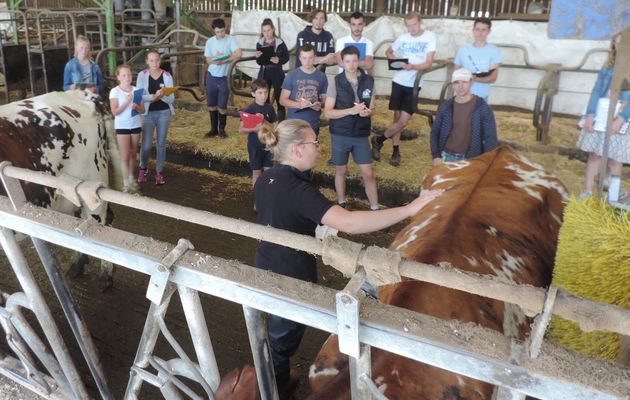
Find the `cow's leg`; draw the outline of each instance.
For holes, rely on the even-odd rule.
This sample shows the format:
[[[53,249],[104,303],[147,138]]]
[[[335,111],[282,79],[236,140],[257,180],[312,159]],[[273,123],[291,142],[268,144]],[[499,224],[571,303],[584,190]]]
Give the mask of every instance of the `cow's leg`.
[[[77,255],[76,259],[72,264],[68,271],[66,272],[66,276],[70,279],[75,279],[78,277],[83,275],[85,269],[85,265],[89,264],[89,259],[87,255],[80,253],[76,253]]]
[[[115,266],[113,263],[107,261],[101,260],[100,272],[98,278],[98,285],[100,290],[105,291],[113,286],[113,277]]]

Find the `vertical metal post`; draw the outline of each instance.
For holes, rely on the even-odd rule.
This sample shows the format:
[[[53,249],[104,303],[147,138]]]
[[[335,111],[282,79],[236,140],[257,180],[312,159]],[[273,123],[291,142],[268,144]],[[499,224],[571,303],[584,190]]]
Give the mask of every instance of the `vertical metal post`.
[[[262,312],[253,308],[243,305],[243,309],[251,348],[259,387],[262,400],[279,400],[279,394],[275,382],[275,378],[272,359],[268,343],[267,324],[267,320],[266,315]]]
[[[112,0],[106,0],[102,3],[105,9],[106,17],[106,29],[107,47],[111,48],[116,47],[115,36],[115,23],[113,5]],[[114,75],[116,67],[116,56],[114,52],[109,52],[108,57],[108,66],[110,75]]]
[[[346,286],[343,291],[338,292],[336,296],[337,330],[340,351],[349,356],[350,379],[352,398],[354,400],[371,399],[369,387],[362,382],[361,377],[364,376],[370,377],[371,373],[370,350],[368,346],[362,346],[359,340],[359,312],[360,300],[357,295],[366,279],[366,273],[362,266],[357,271]]]
[[[88,329],[84,321],[81,317],[74,301],[62,276],[56,259],[52,253],[47,243],[39,239],[32,238],[35,247],[65,315],[94,380],[103,399],[115,399],[108,386],[105,373],[102,366],[96,347],[93,342]]]
[[[177,287],[193,344],[196,352],[201,374],[215,392],[218,387],[221,379],[211,341],[200,300],[198,292],[185,286],[178,285]]]

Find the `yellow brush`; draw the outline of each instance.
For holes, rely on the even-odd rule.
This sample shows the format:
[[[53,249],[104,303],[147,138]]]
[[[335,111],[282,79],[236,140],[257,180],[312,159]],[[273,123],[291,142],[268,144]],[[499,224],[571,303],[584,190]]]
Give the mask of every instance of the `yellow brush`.
[[[564,211],[564,223],[560,230],[553,280],[554,285],[563,287],[569,292],[582,297],[627,308],[630,307],[630,216],[625,212],[616,210],[603,201],[590,198],[582,201],[572,198]],[[608,360],[615,360],[620,339],[618,334],[600,332],[585,333],[575,324],[554,316],[548,336],[553,341],[585,354]]]

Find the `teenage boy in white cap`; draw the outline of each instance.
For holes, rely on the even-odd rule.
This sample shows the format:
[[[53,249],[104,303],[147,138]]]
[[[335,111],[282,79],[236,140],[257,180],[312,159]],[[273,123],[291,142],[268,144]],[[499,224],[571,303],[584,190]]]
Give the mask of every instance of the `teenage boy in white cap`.
[[[498,142],[495,118],[491,109],[483,99],[471,93],[472,82],[472,74],[468,69],[461,68],[454,71],[451,80],[455,96],[438,109],[435,121],[431,129],[430,142],[433,166],[437,166],[444,162],[450,162],[475,157],[497,147]]]

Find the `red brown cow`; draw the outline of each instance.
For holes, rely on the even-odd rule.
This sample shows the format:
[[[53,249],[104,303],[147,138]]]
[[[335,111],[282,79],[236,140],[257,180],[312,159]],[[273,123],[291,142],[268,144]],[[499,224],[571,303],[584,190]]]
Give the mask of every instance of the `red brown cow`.
[[[0,161],[10,161],[14,166],[46,172],[52,175],[66,174],[82,180],[99,181],[107,184],[109,180],[109,152],[117,149],[115,142],[115,133],[112,115],[105,107],[100,97],[88,91],[71,91],[67,92],[54,92],[0,106]],[[78,208],[53,190],[36,184],[22,183],[27,199],[38,206],[47,207],[70,214],[77,213]],[[109,210],[106,203],[89,213],[101,223],[110,222],[114,215]],[[111,284],[111,263],[103,265],[104,280],[100,283],[105,287]],[[80,271],[87,260],[87,256],[81,256],[71,269],[76,272]],[[0,194],[4,194],[4,188],[0,184]],[[113,163],[116,168],[119,163]]]
[[[497,275],[502,281],[544,287],[549,286],[566,191],[559,180],[507,147],[503,147],[473,159],[445,164],[432,170],[423,183],[423,189],[446,189],[445,193],[414,217],[411,223],[401,231],[389,248],[403,252],[406,258],[429,264],[448,263],[460,269],[482,274]],[[473,322],[487,328],[503,332],[507,336],[523,339],[529,328],[529,321],[519,308],[501,302],[423,282],[407,280],[402,283],[380,287],[379,298],[383,302],[448,320],[455,319],[464,322]],[[491,399],[493,391],[493,385],[481,382],[373,348],[372,353],[372,378],[388,399]],[[351,399],[346,357],[338,351],[337,336],[331,336],[320,352],[310,371],[312,398],[325,399]]]

